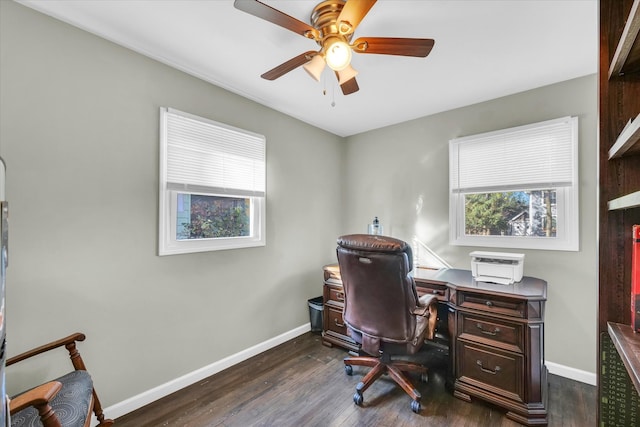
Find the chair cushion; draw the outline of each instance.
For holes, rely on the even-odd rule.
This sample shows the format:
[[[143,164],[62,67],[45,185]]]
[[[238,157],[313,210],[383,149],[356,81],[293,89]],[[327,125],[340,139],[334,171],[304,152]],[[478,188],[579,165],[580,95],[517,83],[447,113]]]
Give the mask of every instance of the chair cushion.
[[[92,402],[92,395],[93,387],[92,380],[88,372],[81,370],[76,370],[54,380],[62,383],[62,388],[51,401],[51,406],[62,426],[67,427],[83,427],[86,422]],[[11,427],[41,427],[42,425],[38,412],[33,406],[11,415]]]

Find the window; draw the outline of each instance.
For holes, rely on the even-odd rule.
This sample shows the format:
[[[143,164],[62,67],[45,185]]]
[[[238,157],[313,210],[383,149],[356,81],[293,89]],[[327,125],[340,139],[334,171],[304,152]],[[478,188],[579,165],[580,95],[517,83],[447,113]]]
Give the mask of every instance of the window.
[[[573,116],[494,132],[453,139],[449,142],[450,168],[450,240],[453,245],[578,251],[579,247],[578,206],[578,163],[577,149],[578,119]]]
[[[265,246],[265,137],[169,108],[160,108],[160,188],[159,255],[164,255],[259,246]]]

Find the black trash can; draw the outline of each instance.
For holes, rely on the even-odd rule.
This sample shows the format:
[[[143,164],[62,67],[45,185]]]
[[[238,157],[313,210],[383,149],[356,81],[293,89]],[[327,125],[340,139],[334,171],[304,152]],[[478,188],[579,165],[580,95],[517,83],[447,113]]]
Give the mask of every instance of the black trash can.
[[[319,296],[308,300],[309,314],[310,318],[311,332],[321,332],[323,328],[323,297]]]

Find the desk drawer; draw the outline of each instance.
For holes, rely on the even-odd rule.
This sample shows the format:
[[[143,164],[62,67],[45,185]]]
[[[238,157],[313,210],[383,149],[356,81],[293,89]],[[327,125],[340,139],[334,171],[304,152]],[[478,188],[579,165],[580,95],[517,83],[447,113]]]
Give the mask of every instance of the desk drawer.
[[[344,305],[344,292],[342,286],[335,285],[331,284],[325,284],[324,289],[324,298],[325,302],[341,307]]]
[[[521,353],[523,352],[523,328],[522,324],[508,322],[490,317],[460,312],[458,320],[458,337],[464,339],[477,342],[510,351]]]
[[[457,294],[458,302],[457,306],[479,310],[492,313],[501,314],[521,318],[525,318],[526,305],[526,301],[498,296],[471,292],[459,291]]]
[[[466,383],[519,402],[524,401],[524,359],[522,355],[503,351],[458,339],[457,344],[458,357],[457,362],[457,380]]]
[[[419,296],[426,295],[424,294],[436,295],[438,301],[447,302],[449,297],[449,290],[447,286],[442,284],[432,283],[428,282],[416,281],[416,290]]]
[[[327,314],[325,322],[325,330],[332,331],[340,335],[348,336],[346,326],[343,320],[343,314],[341,310],[330,307],[326,307],[324,312]]]
[[[325,281],[329,281],[337,283],[341,283],[341,277],[339,268],[337,264],[335,265],[330,265],[324,266],[323,270],[324,274],[324,279]]]

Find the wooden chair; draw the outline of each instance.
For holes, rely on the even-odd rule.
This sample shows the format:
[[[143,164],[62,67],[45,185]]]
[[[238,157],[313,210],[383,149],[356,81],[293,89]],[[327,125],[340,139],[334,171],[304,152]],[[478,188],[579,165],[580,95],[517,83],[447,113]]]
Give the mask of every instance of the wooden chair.
[[[105,419],[101,405],[93,385],[92,380],[76,347],[76,342],[84,341],[86,337],[81,333],[76,333],[64,338],[44,345],[8,359],[5,365],[9,366],[21,361],[57,348],[64,346],[68,351],[74,370],[63,376],[13,397],[10,401],[11,427],[38,425],[37,417],[44,427],[89,427],[91,423],[91,411],[95,414],[100,427],[107,427],[113,425],[113,420]]]

